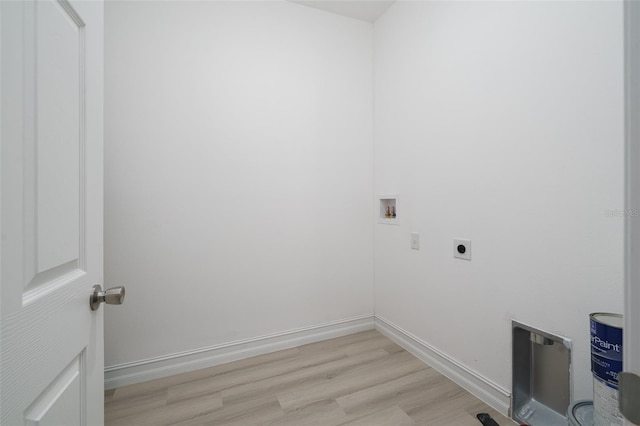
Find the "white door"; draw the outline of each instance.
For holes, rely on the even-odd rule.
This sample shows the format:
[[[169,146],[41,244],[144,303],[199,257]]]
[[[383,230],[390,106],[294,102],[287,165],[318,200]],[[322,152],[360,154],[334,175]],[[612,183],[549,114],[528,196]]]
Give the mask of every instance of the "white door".
[[[99,1],[51,0],[0,0],[1,179],[0,200],[1,259],[0,280],[0,425],[70,425],[103,424],[103,309],[90,310],[89,299],[92,286],[102,281],[102,190],[103,6]]]
[[[626,136],[626,205],[627,213],[625,217],[625,318],[623,341],[623,366],[624,370],[640,376],[640,216],[636,213],[640,212],[640,2],[636,0],[626,0],[625,5],[625,76],[626,116],[625,120]],[[633,398],[638,400],[631,403],[635,406],[640,408],[640,393]],[[632,421],[626,420],[626,425],[633,425]]]

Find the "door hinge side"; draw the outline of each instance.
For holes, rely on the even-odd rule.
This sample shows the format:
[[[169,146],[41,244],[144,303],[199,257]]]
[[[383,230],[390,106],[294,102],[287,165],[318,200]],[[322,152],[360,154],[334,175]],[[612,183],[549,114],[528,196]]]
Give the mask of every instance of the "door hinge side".
[[[619,374],[619,406],[621,414],[628,420],[636,424],[640,424],[640,376],[629,372],[623,372]]]

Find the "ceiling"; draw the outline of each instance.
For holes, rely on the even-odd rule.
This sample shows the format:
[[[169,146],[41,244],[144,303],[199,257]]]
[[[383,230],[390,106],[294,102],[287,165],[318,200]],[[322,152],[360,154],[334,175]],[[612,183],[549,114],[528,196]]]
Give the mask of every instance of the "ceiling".
[[[396,0],[288,0],[290,1],[299,4],[323,10],[345,16],[369,22],[373,22],[388,9]]]

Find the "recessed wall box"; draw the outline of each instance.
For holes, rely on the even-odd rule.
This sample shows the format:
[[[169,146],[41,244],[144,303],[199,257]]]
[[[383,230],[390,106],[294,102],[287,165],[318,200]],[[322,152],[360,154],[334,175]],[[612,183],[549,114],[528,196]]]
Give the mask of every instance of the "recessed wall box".
[[[570,377],[571,361],[571,341],[562,337],[551,334],[512,320],[513,355],[512,370],[512,418],[519,423],[525,423],[532,426],[566,426],[568,421],[566,415],[572,397]]]
[[[399,206],[399,197],[396,195],[385,195],[379,197],[379,213],[378,222],[382,224],[399,225],[399,219],[400,215]]]

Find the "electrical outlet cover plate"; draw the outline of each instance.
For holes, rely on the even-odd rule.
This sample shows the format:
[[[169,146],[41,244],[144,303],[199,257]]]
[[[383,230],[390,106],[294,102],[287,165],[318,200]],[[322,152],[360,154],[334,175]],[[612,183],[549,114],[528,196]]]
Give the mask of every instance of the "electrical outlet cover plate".
[[[419,250],[420,248],[420,242],[419,233],[414,233],[416,232],[412,233],[411,234],[411,248],[415,250]]]
[[[471,240],[468,239],[454,238],[453,251],[454,257],[457,258],[471,261]]]

